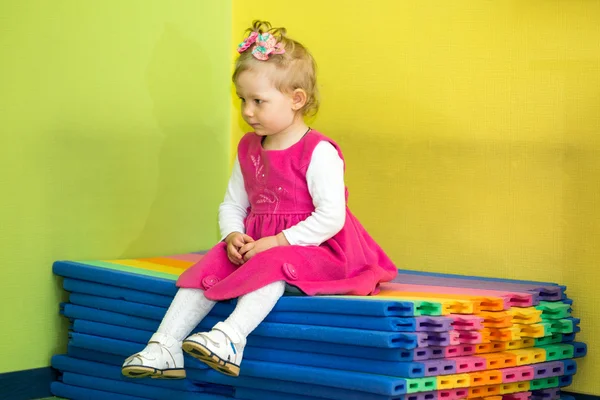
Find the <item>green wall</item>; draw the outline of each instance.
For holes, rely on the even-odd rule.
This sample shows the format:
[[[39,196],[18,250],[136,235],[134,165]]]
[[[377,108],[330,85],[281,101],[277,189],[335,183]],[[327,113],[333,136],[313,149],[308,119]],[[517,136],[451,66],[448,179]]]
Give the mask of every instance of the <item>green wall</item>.
[[[197,0],[158,1],[141,0],[89,2],[72,0],[0,2],[0,257],[0,373],[47,366],[51,355],[64,349],[67,325],[57,314],[62,291],[50,268],[56,259],[89,259],[160,255],[206,248],[217,239],[216,209],[221,199],[228,172],[230,124],[231,1]]]

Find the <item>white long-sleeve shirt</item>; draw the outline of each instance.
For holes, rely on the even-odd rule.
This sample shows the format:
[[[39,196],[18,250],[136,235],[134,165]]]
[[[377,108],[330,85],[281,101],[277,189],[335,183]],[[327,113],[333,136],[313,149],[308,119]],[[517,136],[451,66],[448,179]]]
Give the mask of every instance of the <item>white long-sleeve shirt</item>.
[[[322,140],[314,149],[306,174],[307,184],[315,209],[313,213],[305,220],[282,232],[291,245],[312,246],[317,246],[334,236],[341,230],[345,222],[346,208],[345,197],[344,164],[337,151],[331,143]],[[235,161],[224,199],[219,208],[219,222],[222,239],[233,232],[245,232],[244,221],[249,206],[250,206],[239,162],[237,156]]]

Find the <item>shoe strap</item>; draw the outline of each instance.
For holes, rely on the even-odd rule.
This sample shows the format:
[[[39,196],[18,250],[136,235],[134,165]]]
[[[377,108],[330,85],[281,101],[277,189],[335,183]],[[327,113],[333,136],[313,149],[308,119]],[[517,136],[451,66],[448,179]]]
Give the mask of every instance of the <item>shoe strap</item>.
[[[223,333],[234,343],[243,347],[245,347],[246,343],[246,338],[242,335],[234,328],[229,324],[225,322],[218,322],[212,329],[220,331]]]
[[[153,334],[148,343],[157,343],[165,347],[170,348],[177,345],[181,346],[181,342],[179,342],[174,338],[172,336],[160,333],[156,333],[154,334]]]

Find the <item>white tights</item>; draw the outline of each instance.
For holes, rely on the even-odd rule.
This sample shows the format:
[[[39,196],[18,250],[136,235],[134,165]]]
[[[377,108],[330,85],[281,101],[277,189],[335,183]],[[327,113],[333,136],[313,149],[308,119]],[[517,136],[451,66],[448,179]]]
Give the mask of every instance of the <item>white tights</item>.
[[[206,298],[202,289],[181,288],[178,291],[156,332],[171,337],[180,344],[211,310],[216,303]],[[277,281],[240,297],[234,311],[225,322],[237,331],[240,335],[247,337],[266,317],[283,294],[285,289],[285,281]]]
[[[225,322],[232,326],[237,332],[246,337],[263,321],[272,310],[277,302],[283,294],[285,289],[285,281],[276,281],[261,288],[240,297],[236,306],[233,312]]]

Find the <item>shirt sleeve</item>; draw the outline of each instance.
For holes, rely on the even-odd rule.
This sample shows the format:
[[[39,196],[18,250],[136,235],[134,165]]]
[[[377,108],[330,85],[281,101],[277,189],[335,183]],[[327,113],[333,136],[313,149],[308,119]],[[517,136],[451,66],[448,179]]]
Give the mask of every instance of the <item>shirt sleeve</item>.
[[[344,179],[344,163],[334,146],[330,142],[322,141],[314,149],[306,175],[308,189],[313,201],[315,210],[307,219],[282,232],[290,244],[305,246],[317,246],[334,236],[344,227],[346,212],[345,184]]]
[[[221,241],[232,232],[240,232],[245,233],[245,228],[244,221],[247,215],[249,206],[249,202],[247,193],[245,189],[243,176],[241,170],[238,158],[236,157],[225,195],[223,202],[219,205],[219,222],[221,237]]]

